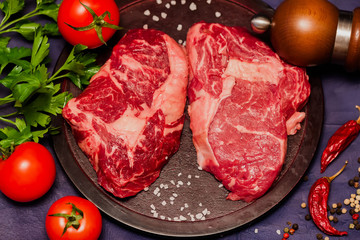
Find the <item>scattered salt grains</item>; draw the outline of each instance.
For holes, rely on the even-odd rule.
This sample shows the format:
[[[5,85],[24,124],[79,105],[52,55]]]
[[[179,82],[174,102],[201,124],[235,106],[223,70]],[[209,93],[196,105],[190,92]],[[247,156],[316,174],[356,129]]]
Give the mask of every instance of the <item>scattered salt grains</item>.
[[[191,182],[188,181],[187,184],[189,187],[191,184]]]
[[[186,202],[184,205],[185,208],[188,208],[189,206]]]
[[[171,194],[175,197],[178,197],[178,194],[176,193]]]
[[[182,24],[178,24],[177,29],[177,31],[181,31],[182,29]]]
[[[198,166],[198,170],[202,171],[200,170],[202,170],[201,166]]]
[[[200,208],[202,205],[202,203],[199,203]]]
[[[211,4],[212,0],[207,0],[206,2],[209,4]]]
[[[181,221],[183,221],[187,220],[187,218],[181,215],[179,216],[181,217],[179,217]]]
[[[223,187],[223,184],[219,184],[218,187],[221,188]]]
[[[149,187],[145,187],[144,190],[144,191],[148,191],[149,189]]]
[[[153,192],[155,196],[156,195],[160,192],[160,188],[158,187],[157,186]]]
[[[203,215],[202,213],[198,213],[195,215],[196,219],[200,219],[198,220],[202,219]]]
[[[276,233],[279,235],[281,235],[281,231],[279,230],[280,229],[276,230]]]
[[[163,12],[161,12],[161,17],[164,19],[166,19],[167,15],[167,13]]]
[[[155,204],[152,204],[150,205],[151,209],[155,210],[156,209],[154,205]]]
[[[155,15],[152,17],[153,21],[159,21],[161,19],[157,16]]]
[[[198,10],[197,9],[197,7],[195,3],[193,2],[189,5],[189,9],[192,11]]]
[[[179,39],[178,42],[180,44],[184,43],[183,42],[183,40]]]
[[[176,184],[174,180],[170,180],[170,183],[174,185]]]
[[[186,0],[181,0],[181,4],[184,5],[186,4]]]
[[[178,173],[178,177],[179,177],[183,174],[181,173],[182,172]]]
[[[199,179],[201,177],[199,175],[195,175],[195,178]]]
[[[215,15],[217,18],[221,17],[221,13],[217,11],[216,10]]]
[[[160,203],[164,206],[167,204],[165,200]]]
[[[175,199],[175,197],[171,196],[169,199],[172,201],[176,200]]]
[[[165,6],[168,10],[171,6],[170,3],[166,3],[168,4],[165,4]]]
[[[158,5],[162,4],[162,0],[156,0],[157,4],[160,4]]]
[[[145,10],[144,13],[145,16],[150,16],[151,12],[149,10]]]
[[[167,218],[165,216],[161,215],[160,214],[160,219],[165,220]]]
[[[146,23],[143,27],[143,29],[148,29],[148,25]]]
[[[254,229],[254,233],[257,234],[258,233],[258,229],[256,229],[258,228]]]
[[[191,179],[193,177],[190,175],[188,175],[188,178]]]
[[[176,1],[174,0],[173,0],[169,3],[172,5],[176,5]]]

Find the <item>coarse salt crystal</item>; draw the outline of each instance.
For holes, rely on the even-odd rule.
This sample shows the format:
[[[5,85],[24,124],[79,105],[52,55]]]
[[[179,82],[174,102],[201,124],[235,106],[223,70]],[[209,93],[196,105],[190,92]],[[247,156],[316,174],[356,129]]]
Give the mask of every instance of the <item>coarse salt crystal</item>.
[[[194,216],[198,219],[200,219],[204,216],[203,215],[202,213],[198,213]]]
[[[178,173],[179,178],[182,174],[181,171],[180,173]]]
[[[208,210],[207,209],[206,207],[202,212],[203,215],[207,215]]]
[[[189,206],[186,202],[184,205],[185,208],[188,208]]]
[[[182,207],[181,206],[180,211],[183,211],[184,209],[184,207]]]
[[[199,206],[202,206],[202,203],[199,203]]]
[[[162,11],[161,16],[163,19],[166,19],[167,15],[167,13],[163,12]]]
[[[165,220],[166,217],[162,215],[161,214],[160,219]]]
[[[188,181],[187,184],[189,187],[191,184],[191,182]]]
[[[281,233],[281,232],[278,228],[278,230],[276,230],[276,232],[279,236]]]
[[[188,175],[188,177],[190,180],[192,176],[190,175]]]
[[[165,200],[164,201],[163,200],[161,204],[164,206],[167,204]]]
[[[152,17],[153,21],[159,21],[159,17],[155,15]]]
[[[148,191],[149,189],[149,187],[145,187],[144,190],[144,191]]]
[[[180,38],[178,41],[179,44],[182,44],[183,42],[182,38],[181,40]]]
[[[186,0],[181,0],[181,4],[184,5],[186,4]]]
[[[170,204],[173,205],[174,203],[174,201],[170,201]]]
[[[254,233],[258,234],[256,233],[258,233],[258,229],[256,228],[254,231]]]
[[[206,2],[209,4],[211,4],[211,1],[213,0],[207,0]]]
[[[156,218],[157,218],[159,214],[156,212],[152,214],[154,215],[153,216]]]
[[[169,3],[172,5],[176,5],[176,1],[174,0],[173,0]]]
[[[162,0],[156,0],[157,4],[162,4]]]
[[[218,19],[221,15],[221,13],[219,12],[215,12],[215,15]]]
[[[217,187],[222,188],[223,186],[223,184],[219,184],[219,186]]]
[[[183,30],[182,29],[182,25],[180,24],[178,24],[177,29],[179,31]]]
[[[173,193],[173,196],[176,197],[179,195],[177,193]]]
[[[195,178],[200,178],[200,176],[199,175],[195,175]]]
[[[175,199],[172,195],[169,199],[172,201],[176,200]]]
[[[179,216],[180,220],[184,221],[188,219],[187,218],[181,215],[180,214],[180,218]]]
[[[153,195],[157,195],[159,193],[160,189],[161,188],[156,187],[153,193],[155,194]]]
[[[170,3],[166,3],[168,4],[165,4],[165,6],[168,10],[170,7]]]
[[[192,2],[189,7],[189,8],[191,11],[195,11],[197,8],[196,4],[193,2]]]
[[[143,29],[148,29],[148,25],[146,24],[144,24]]]
[[[155,195],[158,197],[160,197],[161,193],[160,195],[160,192]]]
[[[198,166],[198,170],[200,170],[201,172],[202,168],[201,166],[200,166]]]
[[[171,184],[175,185],[175,181],[173,180],[171,180],[170,183],[173,183]]]
[[[145,10],[144,13],[145,16],[150,16],[150,14],[151,14],[149,10]]]
[[[179,185],[183,185],[183,182],[179,180],[177,183]]]
[[[150,207],[155,210],[155,208],[154,204],[151,204]]]

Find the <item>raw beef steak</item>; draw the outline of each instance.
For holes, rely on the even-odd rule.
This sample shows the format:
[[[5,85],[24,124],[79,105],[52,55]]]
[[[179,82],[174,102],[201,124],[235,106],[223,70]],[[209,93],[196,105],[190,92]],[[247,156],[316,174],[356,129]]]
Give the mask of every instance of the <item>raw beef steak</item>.
[[[190,75],[188,91],[189,103],[190,126],[193,134],[193,140],[197,153],[197,160],[201,168],[213,174],[230,192],[227,198],[233,200],[243,200],[249,202],[260,197],[269,189],[281,170],[287,150],[287,133],[294,134],[299,127],[306,114],[297,112],[305,103],[310,93],[310,87],[305,70],[285,64],[266,44],[251,35],[245,29],[238,27],[230,27],[217,24],[210,24],[202,22],[192,26],[187,35],[187,47],[190,70]]]
[[[128,32],[114,48],[110,59],[104,64],[99,72],[91,79],[90,84],[79,96],[69,101],[63,110],[63,116],[71,126],[74,135],[80,148],[87,155],[97,174],[99,184],[108,191],[121,198],[132,196],[147,187],[157,179],[162,168],[167,162],[170,156],[178,150],[184,119],[184,111],[186,100],[186,91],[188,80],[188,65],[185,51],[172,39],[168,35],[156,30],[135,29]]]

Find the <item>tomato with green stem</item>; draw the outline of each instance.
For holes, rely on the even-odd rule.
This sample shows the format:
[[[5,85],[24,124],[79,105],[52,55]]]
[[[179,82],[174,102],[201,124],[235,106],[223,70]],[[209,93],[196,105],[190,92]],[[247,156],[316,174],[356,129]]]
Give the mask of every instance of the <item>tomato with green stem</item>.
[[[119,10],[114,0],[63,0],[59,9],[57,23],[60,32],[66,41],[73,45],[81,44],[86,46],[89,48],[96,48],[106,43],[114,34],[118,30],[123,29],[119,26],[120,16]]]
[[[54,182],[56,175],[56,170],[54,158],[48,150],[41,144],[34,142],[25,142],[16,147],[13,153],[6,159],[0,161],[0,191],[10,199],[20,202],[29,202],[37,199],[43,196],[50,189]]]
[[[51,240],[61,239],[81,240],[85,239],[88,240],[95,240],[99,238],[102,228],[102,217],[99,210],[93,203],[86,199],[75,196],[65,196],[54,202],[49,209],[45,221],[45,225],[48,236]]]

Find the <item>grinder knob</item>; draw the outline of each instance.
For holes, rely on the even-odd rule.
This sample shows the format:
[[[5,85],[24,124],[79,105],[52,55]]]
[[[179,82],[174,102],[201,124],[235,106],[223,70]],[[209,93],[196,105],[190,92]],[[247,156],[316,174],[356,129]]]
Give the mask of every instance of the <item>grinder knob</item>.
[[[260,15],[254,16],[251,22],[252,28],[256,33],[262,33],[269,29],[270,33],[270,41],[275,51],[285,60],[295,65],[302,66],[311,66],[330,62],[345,65],[348,71],[353,71],[360,68],[360,8],[356,8],[353,12],[342,11],[326,0],[285,0],[279,5],[271,19]]]

